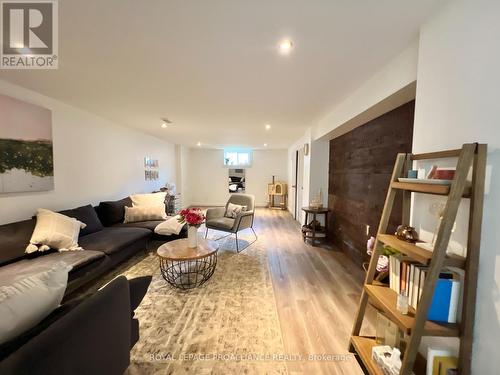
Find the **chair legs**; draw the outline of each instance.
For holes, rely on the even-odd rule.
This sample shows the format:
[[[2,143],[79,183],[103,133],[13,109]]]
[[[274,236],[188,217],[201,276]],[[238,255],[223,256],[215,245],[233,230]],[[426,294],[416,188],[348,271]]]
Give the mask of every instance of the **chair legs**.
[[[255,239],[246,246],[240,250],[239,245],[238,232],[235,232],[236,244],[236,249],[237,253],[241,252],[254,243],[258,240],[258,237],[253,227],[249,227],[252,231],[255,238]],[[218,241],[232,235],[230,233],[226,235],[213,240],[216,241]],[[207,229],[206,227],[205,238],[207,238],[208,234],[208,227]]]
[[[238,232],[235,233],[236,239],[236,247],[237,253],[239,253],[244,250],[250,246],[258,240],[258,237],[253,227],[250,227],[255,237],[255,239],[242,249],[241,250],[239,249],[238,238]]]

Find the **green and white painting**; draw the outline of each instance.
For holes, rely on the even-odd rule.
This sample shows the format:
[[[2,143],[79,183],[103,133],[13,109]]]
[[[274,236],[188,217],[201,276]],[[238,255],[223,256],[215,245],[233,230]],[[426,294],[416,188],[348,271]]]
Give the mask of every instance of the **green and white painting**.
[[[45,191],[54,189],[53,149],[52,140],[52,117],[51,110],[0,94],[0,193],[39,191]]]

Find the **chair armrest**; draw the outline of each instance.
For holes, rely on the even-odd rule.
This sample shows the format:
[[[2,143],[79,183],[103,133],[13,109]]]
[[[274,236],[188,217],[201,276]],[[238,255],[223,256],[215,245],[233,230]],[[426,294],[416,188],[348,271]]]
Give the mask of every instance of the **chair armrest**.
[[[253,210],[251,211],[244,211],[239,214],[238,215],[235,220],[233,227],[233,231],[236,231],[246,229],[251,227],[252,225],[254,212]]]
[[[220,218],[224,216],[226,208],[224,207],[217,207],[215,208],[211,208],[207,209],[206,215],[206,219],[209,220],[217,218]]]

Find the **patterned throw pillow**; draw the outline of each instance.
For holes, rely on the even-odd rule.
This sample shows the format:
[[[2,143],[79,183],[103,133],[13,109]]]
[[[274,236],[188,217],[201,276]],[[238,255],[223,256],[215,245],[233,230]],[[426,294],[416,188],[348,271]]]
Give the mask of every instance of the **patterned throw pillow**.
[[[25,332],[36,325],[60,305],[62,300],[67,286],[68,274],[72,267],[63,262],[57,262],[49,270],[43,270],[25,277],[13,283],[0,286],[0,315],[2,318],[0,322],[0,345]]]
[[[165,205],[161,206],[149,206],[125,207],[125,212],[124,223],[140,222],[145,221],[160,220],[164,220],[168,217],[165,212]]]
[[[230,203],[228,203],[227,208],[225,213],[225,217],[231,218],[235,218],[242,212],[247,210],[247,206],[238,205]]]
[[[36,225],[29,243],[26,249],[26,253],[31,253],[37,251],[43,251],[51,249],[56,249],[60,251],[73,250],[83,250],[78,244],[78,240],[80,229],[86,228],[86,224],[62,214],[56,213],[46,209],[38,209]]]

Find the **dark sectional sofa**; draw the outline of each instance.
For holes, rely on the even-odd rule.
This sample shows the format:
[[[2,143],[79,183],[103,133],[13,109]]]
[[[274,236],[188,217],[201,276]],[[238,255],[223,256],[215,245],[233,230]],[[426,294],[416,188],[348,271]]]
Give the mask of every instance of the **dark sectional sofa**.
[[[116,325],[123,327],[124,323],[114,322],[106,329],[104,321],[111,322],[118,306],[128,304],[128,296],[123,285],[111,287],[111,284],[86,300],[77,302],[78,309],[71,297],[75,291],[109,271],[118,264],[140,251],[146,250],[150,241],[169,241],[187,236],[187,228],[183,228],[179,235],[161,236],[155,234],[154,229],[161,221],[152,221],[123,224],[125,207],[133,205],[128,197],[117,201],[101,202],[98,207],[84,206],[60,212],[66,215],[75,218],[88,225],[80,231],[79,244],[84,250],[59,252],[52,250],[40,253],[26,254],[25,249],[29,242],[36,223],[36,218],[0,226],[0,286],[10,284],[27,276],[49,268],[58,261],[63,261],[73,267],[68,276],[68,284],[64,299],[71,308],[65,308],[65,304],[31,331],[22,336],[0,346],[0,368],[18,369],[20,374],[22,369],[30,369],[24,365],[31,363],[47,369],[47,362],[36,353],[40,351],[44,353],[48,350],[37,345],[57,345],[51,348],[57,352],[61,341],[57,336],[62,334],[62,328],[54,328],[56,324],[71,332],[69,340],[79,341],[72,335],[86,325],[84,314],[77,311],[95,309],[88,314],[103,314],[103,320],[92,318],[88,329],[95,330],[96,340],[92,348],[84,348],[85,344],[92,344],[84,340],[78,347],[80,352],[73,350],[73,357],[58,356],[61,360],[60,369],[71,368],[72,363],[83,371],[73,371],[65,373],[87,373],[85,365],[75,358],[93,352],[98,358],[101,346],[98,342],[100,336],[116,335]],[[138,338],[138,323],[132,319],[132,328],[129,334],[130,340],[112,345],[132,346]],[[122,294],[122,301],[114,303],[115,294]],[[119,360],[121,370],[129,358]],[[101,370],[107,369],[106,373],[120,373],[104,366]],[[113,361],[112,354],[103,361]],[[91,362],[98,367],[100,359],[96,363],[92,358]],[[130,307],[127,312],[130,319]],[[122,350],[119,355],[124,355]]]
[[[94,294],[86,298],[65,303],[58,308],[36,326],[13,340],[0,346],[0,375],[58,375],[62,374],[71,375],[103,374],[112,375],[122,374],[130,364],[130,350],[139,339],[139,322],[134,316],[135,310],[142,300],[151,281],[151,275],[130,280],[120,276]]]
[[[124,207],[132,205],[130,198],[126,198],[116,201],[101,202],[96,208],[89,205],[59,212],[84,222],[87,226],[80,231],[79,244],[84,250],[62,252],[52,251],[30,254],[25,254],[25,249],[30,239],[36,223],[36,218],[13,223],[0,226],[0,285],[5,285],[12,281],[48,268],[56,262],[63,261],[74,268],[69,272],[69,278],[66,296],[70,295],[80,287],[95,279],[138,252],[146,249],[150,241],[169,241],[187,236],[187,229],[183,228],[179,235],[161,236],[154,233],[154,228],[162,221],[150,221],[124,224]]]

